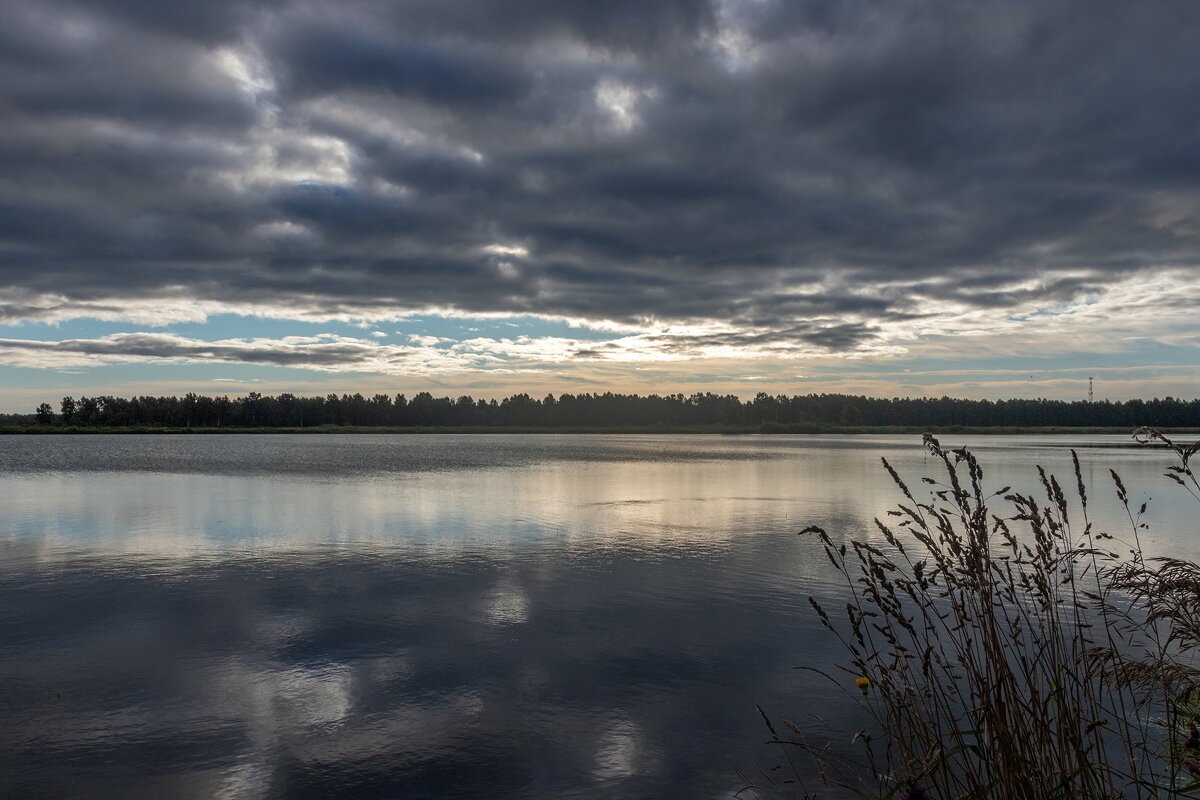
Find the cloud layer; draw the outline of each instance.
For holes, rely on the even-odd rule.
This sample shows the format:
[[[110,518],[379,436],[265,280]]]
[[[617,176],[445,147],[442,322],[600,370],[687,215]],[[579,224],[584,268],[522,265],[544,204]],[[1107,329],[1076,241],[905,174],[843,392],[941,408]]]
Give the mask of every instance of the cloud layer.
[[[89,317],[164,324],[228,311],[279,318],[388,320],[418,309],[465,315],[538,315],[621,327],[652,353],[880,353],[974,319],[982,331],[1024,315],[1117,305],[1132,284],[1193,283],[1200,250],[1200,49],[1200,9],[1190,2],[925,2],[734,0],[715,2],[368,1],[238,0],[178,4],[46,2],[2,2],[6,23],[0,35],[0,323]],[[330,341],[304,347],[304,364],[359,366],[358,344]],[[164,350],[135,338],[52,347],[52,351],[112,355]],[[179,357],[224,359],[233,344],[165,347]],[[1168,325],[1183,326],[1184,311],[1165,294],[1153,304]],[[604,349],[578,346],[571,358],[603,357]],[[393,346],[384,361],[410,358]]]

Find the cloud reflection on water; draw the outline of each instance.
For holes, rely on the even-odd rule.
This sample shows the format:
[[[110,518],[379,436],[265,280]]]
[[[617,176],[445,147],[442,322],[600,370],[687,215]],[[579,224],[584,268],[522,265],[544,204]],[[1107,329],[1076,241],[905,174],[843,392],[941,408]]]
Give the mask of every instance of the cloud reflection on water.
[[[0,794],[32,797],[161,795],[179,797],[444,796],[536,797],[698,795],[739,788],[728,763],[751,767],[770,761],[755,702],[786,716],[807,711],[838,719],[845,711],[830,694],[789,667],[827,657],[830,643],[814,631],[804,597],[835,593],[815,549],[792,533],[807,524],[822,524],[838,539],[862,531],[897,498],[877,459],[883,451],[914,485],[925,461],[914,441],[875,440],[875,447],[839,447],[820,442],[712,437],[668,444],[698,454],[692,459],[654,459],[662,440],[647,436],[643,459],[522,458],[492,467],[393,472],[144,473],[85,470],[9,474],[0,552],[0,677],[8,724],[0,732],[0,752],[13,767],[0,774]],[[1061,465],[1066,451],[1030,451],[1009,440],[989,444],[988,481],[1035,480],[1030,459]],[[1085,465],[1119,462],[1131,487],[1157,485],[1162,460],[1152,453],[1084,452]],[[1182,555],[1183,511],[1165,500],[1151,530]],[[290,442],[280,438],[261,459],[285,460]],[[236,438],[227,447],[259,447]],[[1105,491],[1092,492],[1099,513]],[[711,457],[724,447],[738,457]]]

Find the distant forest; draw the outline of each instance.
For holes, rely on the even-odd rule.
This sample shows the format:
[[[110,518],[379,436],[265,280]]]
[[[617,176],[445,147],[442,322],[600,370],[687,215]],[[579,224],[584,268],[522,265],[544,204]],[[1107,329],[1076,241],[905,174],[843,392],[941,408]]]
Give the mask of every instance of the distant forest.
[[[1156,399],[1145,401],[972,400],[948,398],[877,398],[837,394],[813,394],[789,397],[760,394],[746,402],[733,395],[700,394],[682,395],[565,394],[538,399],[520,393],[499,401],[434,396],[424,391],[410,398],[403,395],[329,395],[325,397],[267,396],[255,393],[233,399],[188,394],[182,397],[66,397],[55,407],[43,402],[33,415],[0,415],[0,424],[81,427],[129,427],[222,428],[347,426],[376,427],[509,427],[560,428],[742,426],[763,429],[818,429],[837,426],[1106,427],[1200,427],[1200,400]]]

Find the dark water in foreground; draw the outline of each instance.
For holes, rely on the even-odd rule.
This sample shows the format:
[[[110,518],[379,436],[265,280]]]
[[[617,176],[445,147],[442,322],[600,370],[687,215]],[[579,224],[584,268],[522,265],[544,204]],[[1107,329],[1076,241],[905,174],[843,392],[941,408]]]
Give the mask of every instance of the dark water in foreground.
[[[912,484],[934,467],[916,437],[520,436],[3,437],[0,451],[0,797],[407,798],[728,797],[776,761],[754,704],[795,720],[813,714],[849,726],[847,698],[792,666],[825,664],[837,652],[812,623],[807,595],[837,596],[822,554],[793,531],[817,523],[837,537],[863,534],[898,497],[877,459],[885,454]],[[1154,552],[1200,557],[1192,505],[1159,475],[1170,461],[1162,451],[1083,449],[1080,454],[1099,516],[1121,531],[1106,469],[1119,469],[1137,502],[1153,495],[1146,542]],[[1086,440],[1044,437],[972,438],[992,488],[1036,486],[1035,462],[1067,475],[1069,452],[1046,444]]]

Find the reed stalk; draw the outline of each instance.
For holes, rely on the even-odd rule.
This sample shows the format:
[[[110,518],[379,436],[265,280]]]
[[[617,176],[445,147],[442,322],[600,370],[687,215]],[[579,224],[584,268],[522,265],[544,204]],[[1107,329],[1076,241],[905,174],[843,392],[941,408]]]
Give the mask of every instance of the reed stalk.
[[[793,791],[804,798],[850,793],[862,797],[916,800],[1041,800],[1200,797],[1200,734],[1197,729],[1200,639],[1200,567],[1190,561],[1146,558],[1141,545],[1145,504],[1135,509],[1118,474],[1110,473],[1130,526],[1120,535],[1096,529],[1089,515],[1087,488],[1073,450],[1074,486],[1067,489],[1039,467],[1041,497],[1009,491],[984,492],[982,466],[967,449],[947,449],[927,433],[924,445],[940,463],[940,478],[924,477],[929,499],[919,498],[884,458],[883,463],[903,497],[885,521],[874,520],[879,536],[838,543],[818,526],[800,532],[815,539],[847,589],[844,613],[831,611],[818,598],[808,598],[819,620],[841,643],[847,655],[838,672],[814,671],[858,696],[873,724],[854,737],[858,755],[842,756],[810,726],[767,721],[773,743],[807,754],[823,786]],[[1200,485],[1188,462],[1200,445],[1181,446],[1148,427],[1135,433],[1139,440],[1167,446],[1179,461],[1166,474],[1200,501]]]

